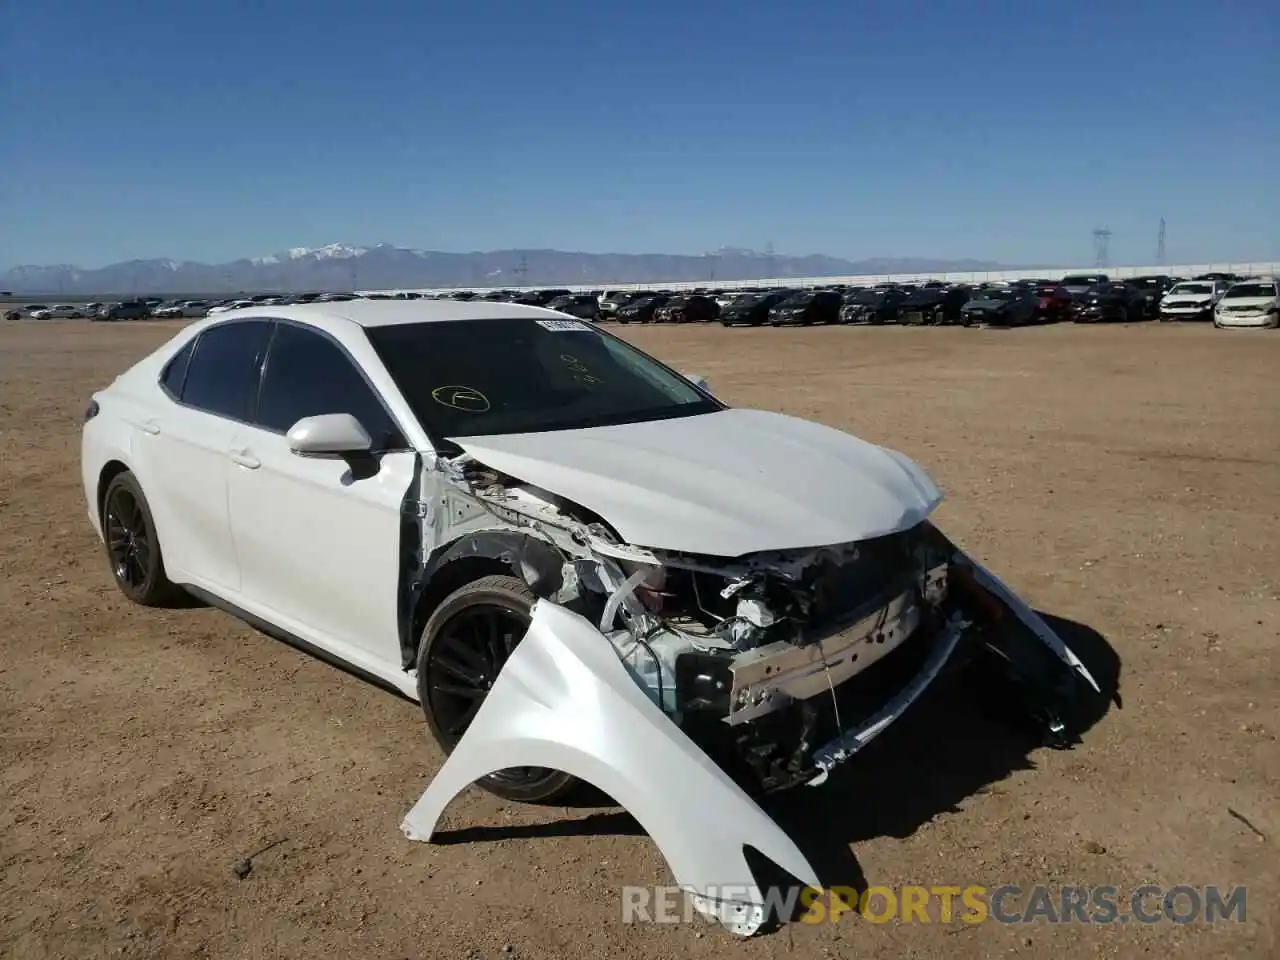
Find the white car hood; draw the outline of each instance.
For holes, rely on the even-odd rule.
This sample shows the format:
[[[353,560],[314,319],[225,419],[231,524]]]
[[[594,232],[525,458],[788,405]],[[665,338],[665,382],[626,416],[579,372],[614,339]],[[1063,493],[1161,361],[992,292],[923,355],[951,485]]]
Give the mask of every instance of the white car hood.
[[[577,503],[603,517],[627,542],[639,546],[730,558],[760,551],[813,547],[867,539],[904,530],[924,520],[943,498],[931,479],[906,456],[817,423],[765,411],[730,409],[691,417],[576,430],[452,439],[468,454],[495,469]]]

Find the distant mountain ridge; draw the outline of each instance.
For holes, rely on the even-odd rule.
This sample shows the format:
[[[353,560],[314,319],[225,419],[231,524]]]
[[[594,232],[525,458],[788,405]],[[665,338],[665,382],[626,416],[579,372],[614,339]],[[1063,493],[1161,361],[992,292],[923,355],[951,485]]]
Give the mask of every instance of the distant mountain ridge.
[[[388,244],[357,246],[336,243],[316,248],[297,248],[216,265],[169,259],[132,260],[88,270],[71,265],[17,266],[0,274],[0,289],[25,294],[102,294],[267,291],[332,291],[357,289],[574,285],[751,280],[795,277],[960,272],[1012,269],[1009,265],[971,259],[881,258],[853,261],[821,255],[787,256],[728,247],[702,255],[587,253],[540,249],[522,249],[458,253],[401,248]]]

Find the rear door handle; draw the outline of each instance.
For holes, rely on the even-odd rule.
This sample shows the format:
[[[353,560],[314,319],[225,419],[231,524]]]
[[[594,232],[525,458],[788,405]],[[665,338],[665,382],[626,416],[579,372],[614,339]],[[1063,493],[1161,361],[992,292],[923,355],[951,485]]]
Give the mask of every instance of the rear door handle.
[[[251,452],[246,448],[232,448],[229,452],[232,461],[239,465],[248,469],[258,469],[261,465],[260,460],[253,456]]]
[[[140,428],[145,432],[152,435],[158,435],[161,431],[160,425],[153,417],[144,421],[139,424]]]

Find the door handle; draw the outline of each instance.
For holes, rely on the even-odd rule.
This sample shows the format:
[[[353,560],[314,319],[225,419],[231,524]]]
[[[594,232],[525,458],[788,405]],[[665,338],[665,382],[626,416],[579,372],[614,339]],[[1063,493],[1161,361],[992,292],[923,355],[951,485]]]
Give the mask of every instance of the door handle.
[[[162,431],[159,424],[153,417],[139,423],[140,428],[145,432],[152,435],[157,435]]]
[[[248,469],[256,469],[261,466],[260,460],[253,456],[247,448],[232,448],[229,452],[230,458],[237,464]]]

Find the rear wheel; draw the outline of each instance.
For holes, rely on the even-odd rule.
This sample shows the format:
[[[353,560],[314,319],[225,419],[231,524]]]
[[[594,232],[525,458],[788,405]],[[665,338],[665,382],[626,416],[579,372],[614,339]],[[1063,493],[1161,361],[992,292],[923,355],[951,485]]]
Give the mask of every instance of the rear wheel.
[[[423,630],[417,661],[418,694],[432,735],[446,753],[451,753],[469,726],[507,660],[528,629],[535,597],[524,582],[514,577],[497,575],[479,579],[455,591],[436,609]],[[534,803],[550,803],[570,792],[577,783],[575,778],[559,771],[534,767],[520,767],[500,770],[477,781],[482,788],[505,799]]]
[[[130,600],[143,606],[161,606],[176,598],[181,590],[166,577],[160,545],[148,503],[136,478],[131,472],[124,471],[112,479],[104,494],[101,519],[103,536],[114,579],[119,589]]]

